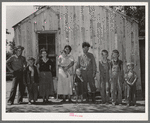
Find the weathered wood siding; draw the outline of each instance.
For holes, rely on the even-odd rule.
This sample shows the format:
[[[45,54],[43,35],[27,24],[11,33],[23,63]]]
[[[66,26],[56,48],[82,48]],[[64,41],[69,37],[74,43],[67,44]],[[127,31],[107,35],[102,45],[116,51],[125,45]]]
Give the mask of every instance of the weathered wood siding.
[[[20,44],[24,46],[25,50],[24,54],[26,57],[31,56],[38,58],[38,44],[37,31],[56,31],[56,55],[58,56],[63,48],[67,44],[71,45],[72,49],[72,54],[77,62],[78,57],[82,52],[82,42],[86,41],[90,43],[91,47],[89,51],[94,54],[96,60],[97,66],[97,80],[99,80],[99,61],[101,58],[101,51],[104,49],[108,50],[109,54],[109,59],[111,59],[111,54],[113,49],[118,49],[120,53],[120,59],[123,60],[124,66],[124,73],[126,70],[126,63],[131,61],[136,64],[135,69],[138,75],[137,89],[140,90],[141,88],[141,76],[139,51],[138,28],[138,23],[133,20],[119,13],[114,11],[108,7],[98,6],[55,6],[51,7],[46,7],[38,11],[30,16],[15,27],[15,38],[16,44]],[[96,81],[96,87],[100,86]]]

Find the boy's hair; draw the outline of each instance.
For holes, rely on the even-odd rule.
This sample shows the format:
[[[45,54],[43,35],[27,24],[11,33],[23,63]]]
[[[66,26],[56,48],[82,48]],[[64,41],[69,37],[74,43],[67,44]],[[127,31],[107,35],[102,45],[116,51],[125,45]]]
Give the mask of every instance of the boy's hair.
[[[82,44],[82,48],[86,47],[90,47],[90,44],[87,42],[83,42]]]
[[[103,56],[103,52],[108,54],[108,51],[106,50],[102,50],[101,53]]]
[[[113,49],[112,54],[115,53],[117,53],[119,56],[119,51],[118,50],[114,50]]]
[[[33,60],[31,61],[35,62],[35,59],[34,58],[30,56],[31,57],[28,57],[27,61]]]
[[[127,63],[127,68],[130,64],[134,69],[134,63],[130,62],[132,63]]]

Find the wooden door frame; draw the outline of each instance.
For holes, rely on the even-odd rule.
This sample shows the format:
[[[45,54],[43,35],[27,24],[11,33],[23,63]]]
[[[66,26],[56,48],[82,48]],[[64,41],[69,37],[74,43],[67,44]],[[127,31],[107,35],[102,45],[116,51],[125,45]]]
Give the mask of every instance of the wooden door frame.
[[[47,33],[56,35],[55,36],[55,49],[56,63],[56,79],[58,76],[58,67],[57,54],[58,54],[57,50],[58,46],[57,48],[58,42],[58,30],[37,30],[36,33],[37,49],[37,54],[39,54],[39,45],[38,38],[38,34],[42,34]]]

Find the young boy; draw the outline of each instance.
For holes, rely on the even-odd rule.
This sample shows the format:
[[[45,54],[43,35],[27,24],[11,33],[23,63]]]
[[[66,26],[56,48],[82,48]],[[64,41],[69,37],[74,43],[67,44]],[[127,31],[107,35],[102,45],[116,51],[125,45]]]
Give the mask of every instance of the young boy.
[[[127,99],[128,101],[127,106],[130,106],[132,102],[135,107],[136,105],[136,82],[138,78],[135,72],[133,71],[134,67],[134,63],[127,63],[127,69],[128,71],[125,75],[125,80],[127,84]]]
[[[34,104],[37,100],[38,94],[38,84],[39,82],[37,69],[35,65],[34,66],[35,60],[33,57],[29,57],[27,61],[28,61],[28,65],[25,69],[23,73],[23,81],[27,88],[28,92],[28,100],[29,100],[28,104],[32,104],[31,103],[32,100]]]
[[[78,101],[79,95],[81,98],[81,102],[83,102],[83,79],[82,78],[80,69],[76,69],[76,74],[75,81],[74,85],[75,83],[76,97],[76,104]]]
[[[111,69],[111,75],[110,79],[111,83],[111,91],[112,105],[116,105],[116,104],[118,100],[118,104],[121,105],[122,103],[122,88],[123,72],[123,63],[120,59],[119,61],[119,51],[117,50],[113,50],[112,54]]]
[[[110,61],[111,60],[107,59],[108,55],[108,51],[106,50],[102,50],[101,54],[102,56],[102,60],[100,61],[99,62],[100,79],[100,86],[102,102],[104,105],[104,103],[108,104],[109,102],[110,93],[109,88],[110,90],[110,85],[109,80],[110,80],[109,76],[110,72]]]

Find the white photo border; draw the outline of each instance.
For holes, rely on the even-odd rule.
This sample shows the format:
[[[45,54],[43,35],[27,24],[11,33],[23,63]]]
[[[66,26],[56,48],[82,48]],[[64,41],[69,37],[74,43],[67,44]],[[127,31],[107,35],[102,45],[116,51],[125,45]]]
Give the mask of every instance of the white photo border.
[[[148,2],[2,2],[2,88],[1,86],[2,92],[2,121],[36,121],[83,121],[117,121],[115,120],[124,121],[147,121],[148,119]],[[73,113],[76,115],[82,115],[82,117],[70,117],[69,114],[71,113],[6,113],[6,6],[29,6],[31,5],[53,5],[51,6],[60,5],[76,6],[87,5],[94,6],[101,5],[105,6],[109,5],[113,6],[117,5],[132,6],[130,5],[141,6],[145,6],[145,15],[146,19],[145,20],[146,26],[145,30],[146,34],[145,37],[146,45],[145,43],[146,48],[145,52],[146,56],[145,67],[146,68],[145,75],[145,113]]]

